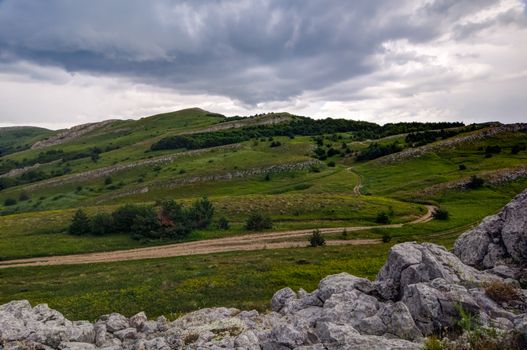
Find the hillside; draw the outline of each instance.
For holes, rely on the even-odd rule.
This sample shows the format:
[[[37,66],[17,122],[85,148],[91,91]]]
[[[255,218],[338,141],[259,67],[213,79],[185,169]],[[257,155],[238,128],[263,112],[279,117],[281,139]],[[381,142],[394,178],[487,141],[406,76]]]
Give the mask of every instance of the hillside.
[[[46,302],[69,317],[90,319],[114,311],[130,316],[143,309],[150,315],[178,314],[210,306],[267,309],[270,297],[278,287],[313,289],[323,276],[344,271],[363,277],[374,278],[393,244],[409,241],[428,241],[451,247],[458,235],[496,211],[527,186],[526,124],[397,123],[384,125],[340,119],[316,120],[280,112],[248,117],[228,117],[195,108],[133,120],[113,120],[52,132],[46,131],[27,139],[17,152],[18,143],[6,142],[16,151],[0,156],[0,266],[0,302],[27,298],[32,304]],[[86,233],[69,229],[72,219],[80,207],[86,215]],[[318,228],[328,245],[322,248],[307,248],[307,238]],[[113,220],[125,209],[133,217],[125,230]],[[269,225],[248,226],[247,222],[254,214]],[[433,213],[440,208],[445,217],[434,219]],[[197,212],[207,216],[198,226]],[[21,267],[22,259],[34,266]]]
[[[21,151],[28,148],[33,144],[53,133],[51,130],[35,127],[21,126],[19,127],[0,127],[0,156],[4,157],[8,154]]]

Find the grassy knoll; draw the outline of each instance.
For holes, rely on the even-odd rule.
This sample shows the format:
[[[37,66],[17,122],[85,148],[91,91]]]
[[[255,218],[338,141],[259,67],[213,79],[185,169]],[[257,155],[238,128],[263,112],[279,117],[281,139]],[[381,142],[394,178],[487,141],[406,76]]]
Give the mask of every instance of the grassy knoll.
[[[315,289],[320,279],[329,274],[345,271],[364,277],[374,277],[386,258],[388,244],[380,246],[305,248],[222,254],[103,264],[26,268],[0,269],[0,304],[15,299],[27,299],[34,303],[44,302],[75,319],[93,319],[99,315],[115,311],[130,315],[144,309],[149,316],[176,314],[210,306],[227,306],[262,310],[268,308],[270,298],[277,289],[287,286],[297,289],[301,287],[310,290]]]

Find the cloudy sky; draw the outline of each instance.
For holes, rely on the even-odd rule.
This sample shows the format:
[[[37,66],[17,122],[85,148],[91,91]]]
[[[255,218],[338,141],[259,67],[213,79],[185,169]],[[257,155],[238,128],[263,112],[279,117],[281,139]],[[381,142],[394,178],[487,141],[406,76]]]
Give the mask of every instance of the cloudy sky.
[[[56,129],[76,124],[113,118],[134,118],[194,106],[229,115],[281,111],[317,117],[343,117],[377,122],[459,120],[467,122],[497,120],[504,122],[527,121],[527,5],[525,0],[289,0],[242,1],[238,0],[147,1],[137,0],[0,0],[0,125],[38,125]]]

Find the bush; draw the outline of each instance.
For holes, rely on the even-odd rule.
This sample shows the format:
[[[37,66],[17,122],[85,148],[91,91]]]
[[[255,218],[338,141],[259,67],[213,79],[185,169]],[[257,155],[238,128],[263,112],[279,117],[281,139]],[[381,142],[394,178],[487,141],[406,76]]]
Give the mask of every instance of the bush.
[[[158,216],[161,227],[161,231],[159,235],[160,238],[165,238],[180,239],[186,237],[196,225],[190,220],[190,211],[185,209],[182,205],[172,200],[161,202],[161,210]]]
[[[273,141],[270,145],[271,148],[280,147],[282,145],[280,141]]]
[[[391,237],[388,233],[384,233],[386,234],[383,234],[382,238],[382,242],[385,243],[387,243],[391,241]]]
[[[437,338],[435,336],[431,336],[431,337],[426,338],[424,345],[424,350],[441,350],[445,349],[441,341]]]
[[[510,283],[506,283],[502,281],[496,280],[485,284],[485,292],[489,297],[498,302],[509,302],[520,299],[521,295],[520,289]]]
[[[383,211],[381,213],[380,211],[377,215],[375,222],[381,224],[389,224],[391,221],[387,213]]]
[[[228,230],[230,228],[230,224],[228,220],[224,217],[220,217],[220,219],[218,221],[218,228],[222,230]]]
[[[17,200],[13,198],[6,198],[4,202],[4,206],[12,206],[17,204]]]
[[[19,201],[26,201],[30,199],[30,196],[25,192],[21,192],[19,196]]]
[[[311,247],[323,246],[326,244],[325,240],[318,229],[316,230],[314,230],[312,234],[308,239],[309,242]]]
[[[73,235],[88,235],[91,231],[91,224],[90,220],[86,214],[82,209],[78,209],[74,215],[70,226],[68,232]]]
[[[255,212],[251,213],[246,222],[245,228],[249,230],[259,230],[268,229],[272,228],[272,223],[271,219],[268,215],[258,212]]]
[[[459,164],[459,168],[458,166],[459,170],[462,170],[460,171],[465,170],[466,170],[466,165],[462,164]]]
[[[333,161],[331,161],[327,163],[328,167],[335,167],[336,165],[337,164]]]
[[[476,176],[477,175],[473,175],[470,179],[466,186],[467,188],[471,189],[475,189],[483,187],[484,183],[485,183],[484,179],[481,178]]]
[[[108,185],[112,184],[113,180],[112,181],[112,177],[108,176],[105,178],[104,184],[105,182],[105,185]]]
[[[449,218],[449,212],[445,209],[441,208],[437,208],[434,212],[433,215],[434,219],[441,220],[448,220]]]
[[[488,154],[499,154],[501,151],[501,147],[496,145],[492,146],[487,146],[485,149],[485,153]]]
[[[98,213],[93,216],[90,221],[90,227],[91,225],[90,233],[97,235],[107,235],[115,232],[114,223],[112,215],[107,213]]]

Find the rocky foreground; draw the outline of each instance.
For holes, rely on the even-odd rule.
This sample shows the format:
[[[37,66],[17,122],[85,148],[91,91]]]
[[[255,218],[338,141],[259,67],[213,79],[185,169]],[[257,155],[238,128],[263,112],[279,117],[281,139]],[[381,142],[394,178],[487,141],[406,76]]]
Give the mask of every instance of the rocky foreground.
[[[190,313],[172,322],[163,317],[151,321],[141,312],[129,318],[116,313],[101,316],[97,322],[69,321],[59,312],[43,304],[32,307],[28,301],[14,301],[0,306],[0,349],[69,349],[73,350],[110,349],[314,349],[406,349],[424,349],[427,336],[451,337],[442,343],[450,349],[470,349],[476,336],[487,336],[495,345],[483,349],[526,349],[527,339],[527,293],[525,289],[527,258],[527,189],[507,205],[500,214],[485,219],[480,226],[462,235],[456,243],[454,251],[457,256],[442,247],[432,244],[402,243],[392,247],[387,261],[374,282],[345,273],[329,276],[320,281],[318,288],[310,293],[303,290],[296,292],[288,288],[277,291],[271,301],[271,312],[243,311],[232,308],[209,308]]]

